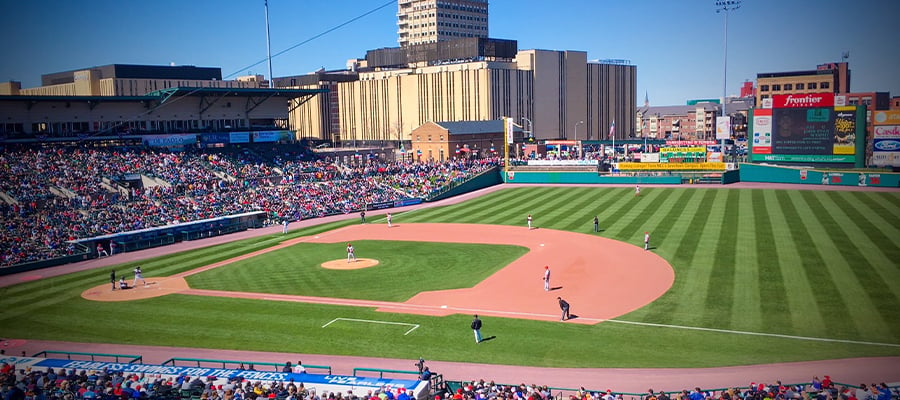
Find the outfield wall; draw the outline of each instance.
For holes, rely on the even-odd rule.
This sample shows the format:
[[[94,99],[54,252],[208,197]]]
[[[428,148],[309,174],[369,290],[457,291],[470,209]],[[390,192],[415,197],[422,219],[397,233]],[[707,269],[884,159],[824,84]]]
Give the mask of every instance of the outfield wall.
[[[894,187],[900,187],[900,173],[878,172],[873,173],[852,171],[837,171],[819,170],[808,168],[788,167],[752,164],[740,164],[740,182],[756,182],[824,185],[851,186]]]
[[[671,184],[675,185],[683,183],[680,175],[664,176],[616,176],[600,175],[596,172],[565,172],[543,171],[508,171],[501,174],[504,183],[514,184],[518,183],[527,184],[541,183],[542,184]]]

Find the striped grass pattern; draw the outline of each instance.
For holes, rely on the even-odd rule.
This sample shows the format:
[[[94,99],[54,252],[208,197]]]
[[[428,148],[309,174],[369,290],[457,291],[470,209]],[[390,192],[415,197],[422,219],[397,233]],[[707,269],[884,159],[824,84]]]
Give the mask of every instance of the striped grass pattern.
[[[524,187],[505,189],[461,204],[394,215],[396,223],[441,222],[525,225],[525,215],[532,214],[538,227],[591,233],[593,215],[600,216],[601,235],[641,246],[643,231],[651,231],[653,250],[668,260],[677,272],[673,287],[658,300],[615,321],[591,326],[499,318],[485,319],[484,333],[498,338],[476,346],[472,341],[468,314],[439,317],[382,313],[366,308],[256,300],[175,295],[123,303],[96,303],[79,298],[82,290],[104,282],[109,271],[87,271],[0,288],[0,337],[25,338],[403,358],[564,367],[699,367],[900,354],[900,193],[689,188],[644,188],[636,199],[631,188]],[[293,231],[290,235],[270,235],[140,262],[147,276],[166,276],[277,244],[285,239],[330,230],[355,220]],[[196,275],[197,284],[227,283],[250,279],[266,280],[271,277],[225,269]],[[325,329],[321,326],[337,317],[421,325],[413,334],[403,335],[403,328],[343,324]],[[329,286],[352,291],[357,283],[336,279],[314,289],[327,294]],[[300,283],[291,287],[292,293],[307,293]],[[381,298],[401,298],[405,293],[389,292]],[[120,265],[116,269],[129,272],[134,265]],[[603,301],[602,286],[598,286],[598,301]],[[397,281],[384,281],[383,286],[397,285]],[[287,290],[274,285],[272,292]]]

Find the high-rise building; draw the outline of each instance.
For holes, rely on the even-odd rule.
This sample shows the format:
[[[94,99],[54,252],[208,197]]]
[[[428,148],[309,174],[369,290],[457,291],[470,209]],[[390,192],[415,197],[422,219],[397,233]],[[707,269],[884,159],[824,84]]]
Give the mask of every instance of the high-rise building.
[[[409,45],[429,43],[471,37],[488,38],[488,0],[398,0],[398,41],[401,47]]]

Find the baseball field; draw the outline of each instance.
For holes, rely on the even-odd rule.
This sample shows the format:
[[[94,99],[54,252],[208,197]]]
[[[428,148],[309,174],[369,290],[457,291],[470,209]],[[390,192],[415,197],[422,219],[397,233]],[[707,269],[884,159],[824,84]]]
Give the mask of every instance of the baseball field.
[[[384,231],[384,217],[369,218],[371,226],[363,227],[354,219],[258,237],[115,266],[121,276],[139,264],[150,282],[161,286],[173,278],[184,279],[190,289],[128,301],[93,301],[82,295],[108,289],[108,267],[20,283],[0,289],[0,336],[14,338],[345,355],[557,367],[708,367],[900,354],[900,192],[870,192],[707,188],[644,188],[636,198],[633,188],[558,187],[513,187],[453,205],[394,214],[395,227]],[[353,238],[357,256],[379,261],[375,267],[354,269],[324,269],[322,263],[344,259],[346,238]],[[541,299],[539,276],[542,267],[521,262],[536,253],[549,258],[559,286]],[[568,323],[557,320],[556,295],[575,296],[572,313],[583,315]],[[486,314],[483,334],[493,339],[476,345],[468,328],[473,313]],[[429,306],[428,295],[442,293],[449,307]],[[651,232],[651,251],[642,251],[644,232]],[[534,215],[535,231],[524,228],[527,214]],[[592,218],[599,216],[601,232],[593,233]],[[515,304],[534,308],[516,312]]]

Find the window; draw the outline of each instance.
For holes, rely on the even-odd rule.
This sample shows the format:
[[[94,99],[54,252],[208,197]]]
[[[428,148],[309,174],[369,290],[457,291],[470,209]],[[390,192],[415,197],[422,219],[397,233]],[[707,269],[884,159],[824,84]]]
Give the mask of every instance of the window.
[[[821,82],[820,87],[822,89],[829,89],[830,85],[830,83],[828,82]]]
[[[784,90],[788,91],[789,90],[793,90],[793,85],[791,84],[784,84]]]
[[[808,89],[817,89],[817,83],[813,82],[808,84]]]
[[[767,95],[761,95],[761,99],[767,99],[771,96]]]
[[[799,90],[803,90],[804,88],[804,84],[802,83],[797,83],[796,85],[796,89]]]
[[[769,85],[760,85],[760,91],[765,92],[769,91]]]
[[[773,84],[772,87],[772,91],[780,91],[781,89],[781,85],[779,84]]]

